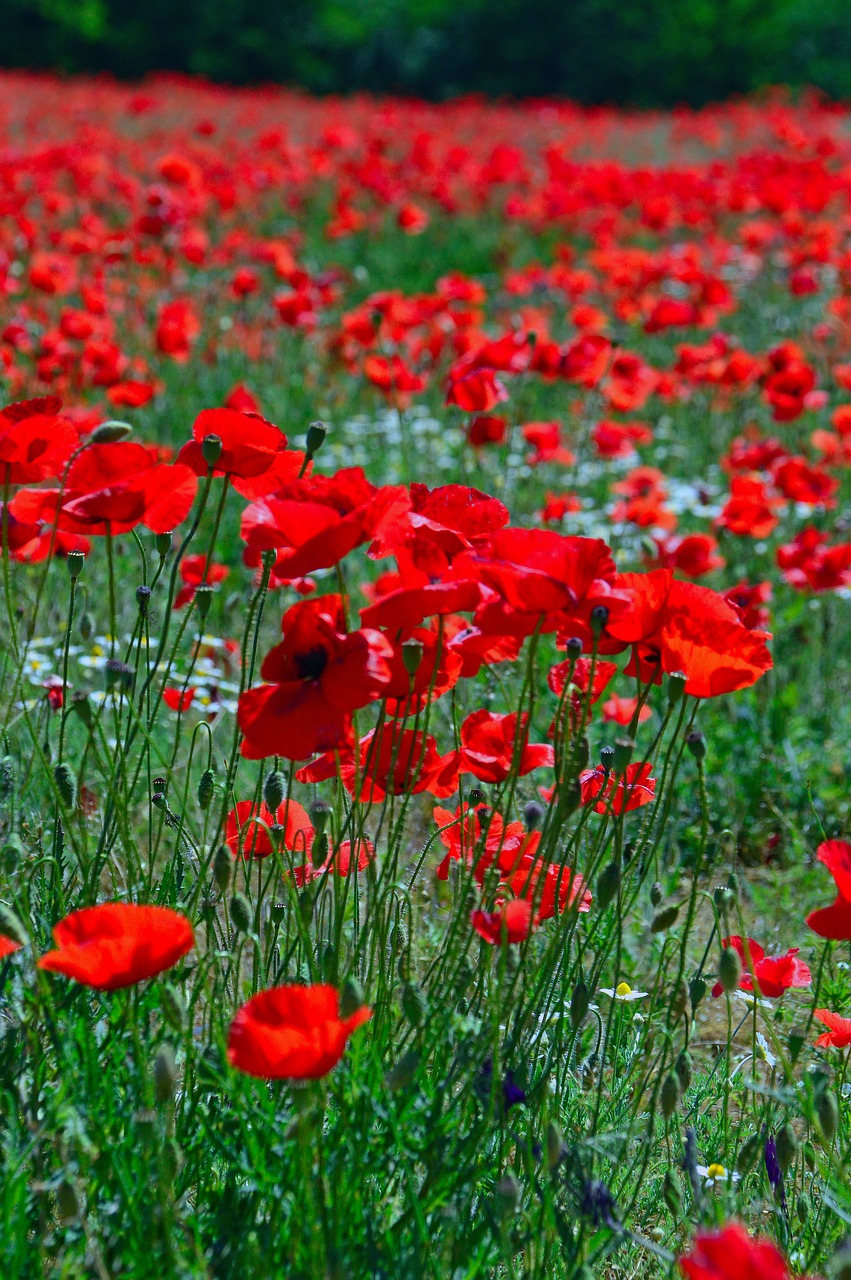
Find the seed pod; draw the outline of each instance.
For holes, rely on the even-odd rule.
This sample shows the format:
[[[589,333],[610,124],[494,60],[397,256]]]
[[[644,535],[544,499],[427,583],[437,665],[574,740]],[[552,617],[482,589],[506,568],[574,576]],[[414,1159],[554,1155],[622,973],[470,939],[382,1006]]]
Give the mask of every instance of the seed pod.
[[[596,896],[598,909],[603,910],[616,897],[621,883],[621,869],[618,863],[612,862],[598,875],[596,885]]]
[[[810,1172],[813,1172],[816,1160],[814,1144],[808,1140],[804,1145],[803,1152],[805,1165]]]
[[[197,797],[199,806],[204,812],[208,809],[213,798],[215,786],[215,773],[213,769],[209,768],[204,770],[199,780],[197,792]]]
[[[243,893],[237,891],[230,898],[230,914],[233,925],[236,930],[242,932],[248,932],[252,924],[252,915],[250,903]]]
[[[651,887],[650,894],[651,903],[654,907],[658,907],[663,900],[664,894],[662,886],[659,882],[655,882]]]
[[[327,436],[327,428],[323,422],[319,421],[314,421],[309,426],[306,433],[305,446],[305,450],[308,458],[312,459],[322,446]]]
[[[212,601],[214,590],[212,586],[208,583],[200,583],[195,589],[193,600],[194,607],[202,623],[206,620]]]
[[[681,700],[683,696],[687,679],[686,675],[680,671],[669,675],[667,683],[667,694],[668,706],[671,708],[675,707]]]
[[[349,977],[344,984],[339,1001],[339,1014],[342,1019],[348,1018],[365,1005],[366,1001],[364,989],[360,981],[354,977]]]
[[[155,548],[160,559],[164,559],[168,554],[172,547],[172,533],[158,533],[155,537]]]
[[[223,844],[218,846],[213,862],[213,878],[216,885],[222,893],[226,892],[230,883],[233,867],[233,856],[228,846]]]
[[[167,982],[162,984],[160,992],[160,1006],[166,1022],[178,1033],[182,1033],[186,1027],[187,1015],[187,1009],[185,1000],[180,990],[172,983]]]
[[[69,765],[63,762],[54,767],[54,778],[62,804],[67,809],[72,810],[76,809],[77,795],[77,782]]]
[[[77,550],[73,550],[68,553],[66,560],[66,565],[69,576],[75,582],[83,570],[86,557],[84,552]]]
[[[728,886],[718,886],[713,893],[713,898],[716,906],[720,912],[729,912],[735,906],[736,898]]]
[[[786,1174],[791,1166],[799,1149],[799,1143],[791,1124],[787,1122],[781,1127],[776,1136],[777,1159],[782,1173]]]
[[[142,584],[136,588],[136,598],[140,613],[143,617],[147,615],[152,592],[149,586]]]
[[[223,443],[220,437],[212,433],[204,437],[201,444],[201,449],[203,460],[209,468],[213,468],[219,460],[221,456],[223,447]]]
[[[170,1045],[164,1044],[159,1050],[154,1060],[153,1069],[154,1086],[156,1101],[160,1104],[164,1104],[173,1100],[175,1092],[176,1078],[176,1067],[174,1053]]]
[[[541,805],[536,801],[530,801],[524,806],[523,817],[525,827],[530,831],[534,831],[540,826],[544,819],[545,815],[545,811]]]
[[[680,1087],[677,1075],[668,1072],[662,1083],[659,1097],[662,1114],[665,1119],[670,1119],[676,1109],[680,1095]]]
[[[428,999],[423,989],[417,984],[409,982],[404,986],[401,999],[402,1009],[409,1022],[416,1028],[422,1025],[428,1013]]]
[[[736,990],[739,984],[742,969],[740,959],[737,952],[731,947],[726,947],[722,951],[719,961],[718,974],[719,980],[724,990],[729,993]]]
[[[570,1007],[570,1021],[573,1028],[578,1028],[588,1013],[590,1002],[590,994],[585,980],[581,979],[575,985],[571,996]]]
[[[310,814],[316,835],[320,835],[325,831],[330,814],[330,807],[325,801],[317,800],[310,807]]]
[[[580,637],[571,637],[566,641],[565,648],[569,659],[575,661],[581,656],[583,649],[583,643]]]
[[[744,1141],[736,1158],[736,1170],[741,1174],[747,1173],[754,1165],[763,1147],[763,1139],[759,1133],[754,1133]]]
[[[614,751],[613,764],[614,770],[618,773],[624,772],[631,761],[635,743],[631,738],[625,736],[616,739],[614,746]]]
[[[699,762],[705,758],[706,754],[706,742],[702,733],[698,731],[693,731],[686,736],[686,746],[691,755]]]
[[[693,1010],[696,1009],[704,998],[708,988],[708,984],[700,977],[694,977],[689,984],[689,993]]]
[[[283,773],[278,770],[272,770],[267,774],[263,786],[263,795],[265,804],[272,814],[276,814],[284,799],[286,783]]]
[[[546,1167],[549,1172],[553,1172],[561,1162],[566,1152],[562,1130],[551,1120],[547,1125],[545,1139]]]
[[[677,919],[679,911],[679,905],[672,905],[662,909],[655,914],[651,922],[650,928],[650,932],[654,934],[665,931],[673,926]]]
[[[817,1119],[823,1142],[829,1145],[833,1140],[837,1131],[839,1120],[839,1113],[836,1095],[831,1089],[826,1088],[819,1092],[816,1105]]]
[[[424,652],[422,643],[416,640],[408,640],[402,643],[402,657],[403,665],[408,676],[413,680],[421,664]]]
[[[685,1093],[690,1086],[693,1070],[693,1062],[689,1052],[686,1048],[680,1054],[675,1065],[675,1072],[678,1078],[682,1092]]]
[[[69,713],[75,713],[86,727],[90,728],[93,722],[93,715],[91,702],[87,694],[83,691],[76,691],[71,696],[68,708]]]
[[[662,1193],[665,1204],[675,1219],[679,1219],[681,1214],[683,1197],[681,1181],[675,1169],[669,1167],[666,1171],[663,1181]]]
[[[16,774],[14,758],[9,755],[0,758],[0,803],[5,803],[12,795],[14,791]]]
[[[599,604],[592,608],[589,617],[590,628],[595,637],[599,637],[607,624],[609,617],[609,610],[605,605]]]
[[[600,762],[607,774],[611,772],[614,766],[615,754],[614,748],[607,746],[603,746],[600,751]]]

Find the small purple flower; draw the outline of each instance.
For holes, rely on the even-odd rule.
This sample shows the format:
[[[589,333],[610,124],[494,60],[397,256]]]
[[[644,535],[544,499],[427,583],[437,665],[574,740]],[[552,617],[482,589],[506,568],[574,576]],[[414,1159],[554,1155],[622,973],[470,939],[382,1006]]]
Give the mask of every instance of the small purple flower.
[[[786,1198],[782,1171],[779,1163],[775,1138],[770,1134],[766,1140],[764,1150],[764,1158],[767,1175],[773,1191],[781,1207],[785,1212],[786,1206]]]

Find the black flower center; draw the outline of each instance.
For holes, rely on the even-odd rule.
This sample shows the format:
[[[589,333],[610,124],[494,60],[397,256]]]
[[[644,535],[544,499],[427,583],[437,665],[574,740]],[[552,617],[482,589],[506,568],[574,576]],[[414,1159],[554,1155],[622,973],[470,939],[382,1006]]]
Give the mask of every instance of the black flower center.
[[[300,677],[304,680],[315,680],[320,678],[327,664],[328,658],[327,650],[321,646],[317,646],[305,652],[297,655],[294,660]]]

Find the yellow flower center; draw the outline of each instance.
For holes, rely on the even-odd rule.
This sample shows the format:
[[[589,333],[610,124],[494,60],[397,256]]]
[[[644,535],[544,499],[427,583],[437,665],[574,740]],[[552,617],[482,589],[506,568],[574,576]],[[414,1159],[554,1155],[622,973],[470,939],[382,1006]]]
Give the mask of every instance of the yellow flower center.
[[[706,1176],[710,1179],[721,1179],[726,1177],[726,1170],[724,1166],[719,1163],[713,1163],[708,1167]]]
[[[619,997],[626,997],[632,993],[632,988],[625,982],[620,982],[616,988],[616,995]]]

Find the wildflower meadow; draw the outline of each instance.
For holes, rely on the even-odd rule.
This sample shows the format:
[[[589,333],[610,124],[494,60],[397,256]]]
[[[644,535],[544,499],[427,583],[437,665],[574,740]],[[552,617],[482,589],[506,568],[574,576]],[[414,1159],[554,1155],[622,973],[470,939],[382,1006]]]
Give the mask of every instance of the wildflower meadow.
[[[228,89],[172,75],[134,85],[4,72],[0,77],[0,525],[0,1274],[4,1279],[583,1280],[846,1280],[851,1274],[851,967],[851,112],[815,93],[770,93],[695,110],[633,112],[546,100],[319,98],[280,88]]]

